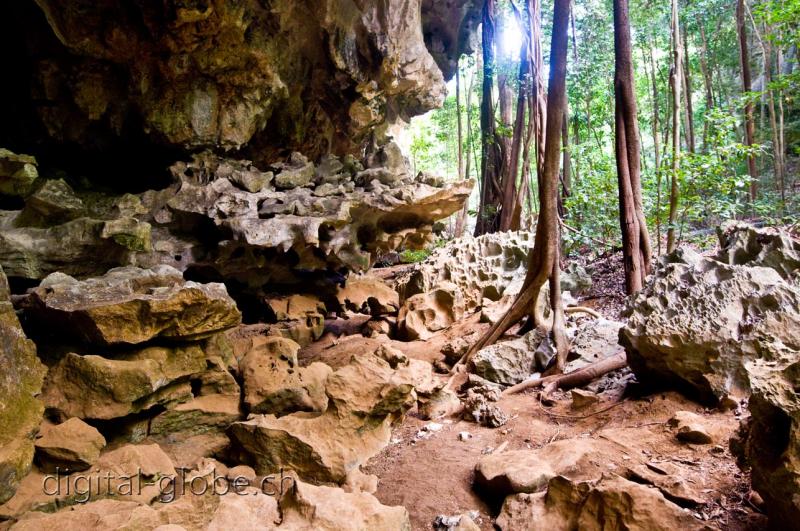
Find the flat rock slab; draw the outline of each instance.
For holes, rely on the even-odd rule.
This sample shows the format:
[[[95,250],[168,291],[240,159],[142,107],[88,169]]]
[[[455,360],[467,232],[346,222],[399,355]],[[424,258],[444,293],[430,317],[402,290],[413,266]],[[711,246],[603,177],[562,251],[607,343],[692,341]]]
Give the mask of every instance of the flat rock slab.
[[[179,340],[199,339],[241,324],[241,314],[223,284],[202,284],[185,280],[179,271],[169,266],[158,266],[152,269],[129,267],[113,269],[101,277],[82,281],[57,273],[49,276],[33,291],[26,304],[26,310],[35,322],[43,326],[54,327],[68,337],[94,345],[139,344],[158,337]]]
[[[66,470],[73,471],[85,470],[98,460],[101,450],[106,446],[106,440],[97,429],[87,424],[78,418],[74,417],[62,423],[42,429],[35,442],[36,456],[43,469],[48,472],[54,472],[57,466],[62,473]]]

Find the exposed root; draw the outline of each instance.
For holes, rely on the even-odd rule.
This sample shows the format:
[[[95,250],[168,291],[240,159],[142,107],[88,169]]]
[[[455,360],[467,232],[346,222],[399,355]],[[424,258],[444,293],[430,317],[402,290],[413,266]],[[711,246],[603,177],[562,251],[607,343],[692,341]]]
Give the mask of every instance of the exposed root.
[[[566,374],[554,375],[526,380],[503,391],[503,395],[507,395],[517,393],[530,388],[544,387],[547,395],[557,388],[566,389],[583,386],[605,374],[623,368],[627,366],[627,355],[623,352],[599,361],[577,370]]]

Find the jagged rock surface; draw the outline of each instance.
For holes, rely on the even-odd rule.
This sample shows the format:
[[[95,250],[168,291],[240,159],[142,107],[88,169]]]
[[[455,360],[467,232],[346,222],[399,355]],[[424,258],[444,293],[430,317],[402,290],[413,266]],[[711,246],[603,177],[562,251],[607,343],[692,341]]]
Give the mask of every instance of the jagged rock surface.
[[[169,264],[194,279],[209,281],[223,280],[256,298],[266,295],[260,291],[267,285],[314,293],[335,291],[336,284],[343,285],[348,271],[364,272],[378,255],[404,246],[414,249],[430,241],[434,222],[458,211],[471,192],[472,182],[455,183],[446,188],[436,188],[412,179],[400,154],[365,162],[392,165],[375,167],[391,176],[386,185],[363,174],[360,163],[328,156],[317,166],[295,154],[288,163],[274,163],[275,177],[269,172],[262,172],[247,161],[225,159],[204,151],[188,163],[177,163],[171,168],[176,183],[163,190],[114,197],[83,194],[84,208],[76,219],[45,222],[26,213],[32,206],[18,211],[0,211],[0,262],[6,266],[9,275],[39,281],[50,273],[59,272],[82,278],[102,275],[112,267],[133,265],[148,268]],[[302,186],[293,178],[284,180],[283,188],[277,190],[273,181],[285,173],[300,171],[310,176],[310,181]]]
[[[710,402],[744,397],[750,393],[750,373],[753,365],[780,361],[785,356],[800,356],[800,290],[782,279],[774,268],[727,265],[686,250],[667,257],[646,287],[636,297],[628,310],[629,318],[619,337],[626,349],[630,366],[640,380],[662,384],[670,382]]]
[[[785,279],[791,278],[800,268],[800,242],[785,232],[772,227],[756,228],[746,223],[737,221],[730,221],[717,228],[717,232],[720,244],[720,248],[715,258],[724,263],[731,265],[763,266],[774,269]]]
[[[750,468],[752,486],[764,500],[771,527],[778,529],[793,526],[800,516],[800,411],[800,402],[796,393],[800,385],[800,363],[797,352],[784,351],[781,356],[772,361],[757,360],[750,365],[749,369],[752,392],[748,405],[752,417],[744,423],[740,432],[731,442],[731,448],[739,457],[742,468]],[[800,349],[800,335],[796,335],[794,346]]]
[[[375,3],[355,3],[342,0],[261,2],[255,1],[121,5],[112,1],[80,5],[62,0],[37,0],[40,11],[29,6],[8,11],[10,32],[19,27],[36,36],[14,50],[37,61],[14,60],[10,76],[31,86],[31,99],[4,103],[24,108],[40,121],[45,136],[59,143],[70,142],[86,148],[118,146],[129,140],[180,148],[212,147],[226,149],[249,146],[273,156],[280,148],[301,149],[316,157],[331,151],[340,154],[357,151],[373,130],[385,131],[389,125],[440,106],[446,93],[445,80],[437,63],[452,77],[454,61],[468,45],[480,7],[476,2],[462,0],[440,7],[429,0],[397,0]]]
[[[273,414],[279,416],[299,411],[324,412],[328,404],[328,397],[325,392],[325,382],[332,371],[330,367],[322,363],[316,362],[306,367],[299,367],[297,353],[301,346],[290,340],[276,337],[258,338],[252,349],[245,354],[238,364],[243,381],[243,401],[251,413],[262,414]]]
[[[396,286],[402,305],[398,322],[401,332],[406,325],[403,315],[412,316],[409,338],[425,338],[432,332],[447,326],[462,315],[483,308],[483,320],[493,321],[496,316],[502,315],[522,288],[526,272],[528,256],[534,245],[534,234],[527,232],[507,232],[482,235],[476,238],[467,237],[452,241],[445,246],[437,249],[424,261],[414,266],[398,280]],[[573,290],[574,296],[591,286],[591,280],[587,272],[581,267],[575,267],[561,274],[561,290]],[[545,309],[549,291],[544,289],[537,303]],[[443,291],[450,294],[446,305],[435,303]],[[422,307],[421,311],[414,310],[418,305]],[[433,328],[425,324],[432,323]]]
[[[60,424],[41,429],[35,441],[35,445],[37,461],[42,465],[42,469],[49,472],[54,472],[57,467],[61,472],[86,470],[98,460],[101,451],[106,445],[106,440],[97,429],[87,424],[78,418],[74,417]]]

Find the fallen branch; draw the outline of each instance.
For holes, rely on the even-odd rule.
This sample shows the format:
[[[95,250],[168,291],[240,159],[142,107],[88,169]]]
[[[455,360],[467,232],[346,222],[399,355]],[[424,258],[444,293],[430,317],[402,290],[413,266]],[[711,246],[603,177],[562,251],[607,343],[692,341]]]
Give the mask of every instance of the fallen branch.
[[[557,388],[566,389],[583,386],[604,375],[615,370],[623,368],[627,366],[627,358],[625,353],[621,352],[610,357],[604,359],[572,372],[564,374],[532,379],[524,381],[503,391],[504,396],[520,392],[529,388],[546,387],[548,390]]]
[[[575,306],[573,307],[568,307],[564,309],[565,314],[580,313],[585,313],[594,317],[598,319],[602,318],[601,314],[593,309],[587,307],[581,306]]]

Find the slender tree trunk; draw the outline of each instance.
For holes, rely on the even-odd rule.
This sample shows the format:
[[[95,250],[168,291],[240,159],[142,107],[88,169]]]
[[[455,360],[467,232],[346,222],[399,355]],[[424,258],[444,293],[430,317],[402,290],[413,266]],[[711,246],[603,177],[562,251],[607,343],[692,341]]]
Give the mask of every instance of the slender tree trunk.
[[[629,295],[638,292],[642,287],[646,276],[650,270],[650,244],[641,197],[640,164],[640,147],[636,99],[632,58],[628,0],[614,0],[615,82],[615,145],[619,192],[620,225],[622,233],[626,291]]]
[[[764,90],[766,91],[768,100],[768,107],[773,147],[773,168],[776,188],[780,195],[782,202],[785,200],[784,193],[784,171],[783,166],[781,141],[775,102],[775,92],[771,86],[772,80],[772,43],[767,36],[767,32],[769,28],[765,28],[764,37],[762,41],[763,49],[764,71]]]
[[[783,94],[783,90],[779,88],[777,92],[778,108],[778,140],[779,144],[776,152],[780,157],[782,170],[781,175],[780,192],[782,201],[785,205],[786,200],[785,193],[786,187],[785,144],[784,117]],[[776,72],[780,75],[783,71],[783,49],[778,45],[777,52]]]
[[[680,135],[681,127],[680,114],[682,67],[682,50],[680,42],[680,34],[678,4],[678,0],[672,0],[672,46],[673,64],[670,76],[670,83],[672,90],[672,164],[670,180],[669,213],[669,225],[667,233],[667,253],[671,253],[677,247],[675,226],[677,221],[679,197],[679,189],[678,180],[680,152]]]
[[[703,22],[699,23],[699,30],[701,38],[701,42],[702,46],[700,56],[700,64],[704,83],[706,114],[715,106],[713,90],[713,85],[710,71],[708,63],[708,49]],[[708,119],[705,119],[703,129],[703,153],[708,151],[707,141],[708,131]]]
[[[685,111],[686,125],[685,133],[687,142],[687,148],[690,153],[695,153],[695,139],[694,118],[692,92],[691,73],[689,63],[688,42],[685,26],[683,29],[683,50],[684,54],[683,73]]]
[[[522,28],[526,28],[523,32],[523,41],[520,52],[520,63],[518,77],[517,105],[511,144],[510,163],[507,179],[504,185],[504,194],[500,220],[500,231],[519,230],[521,219],[517,214],[518,197],[522,195],[517,189],[517,182],[519,174],[520,156],[526,136],[525,118],[529,91],[530,79],[530,24],[526,24],[524,19],[529,16],[527,9],[525,14],[517,13],[518,24]]]
[[[465,171],[463,148],[463,135],[461,105],[461,87],[460,64],[457,64],[456,75],[456,102],[457,124],[457,139],[458,147],[457,151],[458,163],[458,179],[463,180],[468,178]],[[469,199],[466,200],[462,209],[458,214],[454,232],[454,237],[459,238],[463,236],[469,205]]]
[[[742,88],[743,93],[747,96],[752,91],[746,23],[745,18],[745,0],[737,0],[736,11],[736,23],[739,45]],[[754,145],[755,127],[753,112],[753,104],[750,97],[748,96],[744,107],[745,137],[745,145],[750,146]],[[758,177],[755,156],[750,156],[747,161],[748,165],[748,172],[751,178],[750,189],[750,197],[751,201],[756,201],[758,190]]]
[[[550,76],[547,100],[547,115],[545,139],[545,158],[544,171],[539,182],[539,193],[540,209],[535,238],[534,248],[529,255],[528,271],[522,289],[509,310],[470,350],[465,357],[466,362],[480,349],[494,342],[512,326],[526,315],[534,318],[534,325],[541,327],[547,326],[536,315],[536,304],[543,285],[553,276],[554,268],[558,266],[559,225],[557,211],[558,177],[561,154],[561,133],[563,114],[566,103],[566,65],[568,37],[569,7],[570,0],[555,0],[550,62]],[[563,371],[568,347],[563,329],[563,317],[555,311],[551,330],[557,351],[556,369]],[[561,289],[556,281],[552,287],[554,292]],[[551,294],[551,305],[558,295]]]

